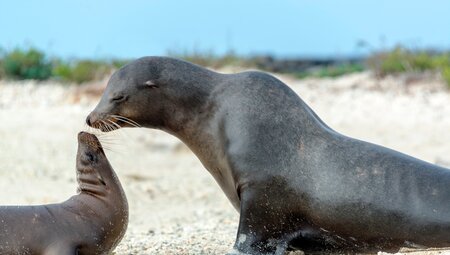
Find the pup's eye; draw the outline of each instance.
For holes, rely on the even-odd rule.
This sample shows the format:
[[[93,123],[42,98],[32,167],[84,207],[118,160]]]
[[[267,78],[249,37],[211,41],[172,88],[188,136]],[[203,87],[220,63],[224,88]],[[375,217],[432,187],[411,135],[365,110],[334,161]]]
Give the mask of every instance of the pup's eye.
[[[86,153],[86,155],[87,159],[91,162],[94,162],[95,158],[93,154],[89,153]]]

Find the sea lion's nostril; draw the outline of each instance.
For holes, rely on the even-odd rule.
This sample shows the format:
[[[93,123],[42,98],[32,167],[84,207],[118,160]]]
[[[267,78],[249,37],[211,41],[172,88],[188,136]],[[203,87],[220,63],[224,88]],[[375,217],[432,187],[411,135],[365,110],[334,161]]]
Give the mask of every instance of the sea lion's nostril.
[[[88,126],[91,126],[91,122],[90,117],[89,115],[86,119],[86,122]]]

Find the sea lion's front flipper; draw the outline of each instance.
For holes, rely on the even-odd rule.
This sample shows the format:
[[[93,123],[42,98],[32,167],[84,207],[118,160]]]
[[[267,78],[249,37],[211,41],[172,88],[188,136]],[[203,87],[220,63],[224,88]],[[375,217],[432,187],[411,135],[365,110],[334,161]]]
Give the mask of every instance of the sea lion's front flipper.
[[[78,248],[74,245],[69,245],[61,243],[62,244],[57,244],[49,246],[43,254],[44,255],[78,255]]]
[[[260,194],[260,190],[248,187],[241,191],[240,212],[240,219],[237,236],[233,251],[229,254],[249,254],[284,255],[288,245],[285,232],[290,227],[285,225],[282,209],[283,205],[282,203],[272,203],[264,200],[267,196]],[[265,206],[269,202],[274,206],[268,208]]]

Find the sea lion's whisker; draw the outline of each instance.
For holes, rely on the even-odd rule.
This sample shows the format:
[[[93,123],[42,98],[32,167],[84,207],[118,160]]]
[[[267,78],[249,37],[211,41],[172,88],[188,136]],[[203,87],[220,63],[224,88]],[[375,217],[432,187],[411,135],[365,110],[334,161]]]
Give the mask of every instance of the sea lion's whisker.
[[[113,115],[115,114],[111,115],[109,115],[120,119],[121,119],[125,120],[134,124],[137,126],[141,127],[141,125],[135,121],[127,117],[119,115]]]
[[[114,130],[118,130],[121,136],[122,134],[123,136],[122,130],[120,125],[109,119],[107,119],[105,120],[112,124],[111,126],[114,127]]]
[[[90,131],[91,131],[89,126],[85,123],[84,122],[83,128],[84,130],[90,133]]]
[[[102,149],[110,151],[112,151],[111,147],[107,146],[102,146]]]
[[[112,120],[110,119],[106,119],[107,121],[112,123],[114,126],[114,130],[118,130],[119,131],[118,133],[123,136],[129,139],[130,137],[122,130],[120,125]],[[131,125],[136,127],[140,127],[141,126],[136,126],[132,123],[128,123]],[[108,117],[112,118],[117,119],[117,118],[110,115]],[[122,119],[121,121],[123,121]],[[126,122],[125,120],[124,122]]]
[[[133,120],[123,116],[117,115],[108,115],[115,119],[122,121],[131,125],[135,127],[143,127],[140,124]]]
[[[112,131],[110,126],[106,123],[104,123],[104,128],[107,129],[105,130],[109,132]]]
[[[115,137],[109,136],[99,136],[98,138],[102,140],[109,141],[119,141],[121,140]]]
[[[140,125],[136,124],[125,119],[122,119],[114,116],[110,116],[115,119],[126,123],[134,127],[139,127],[137,128],[141,127]]]
[[[111,143],[117,144],[121,144],[119,140],[111,140],[103,139],[99,139],[101,143],[109,143],[113,144]]]
[[[113,146],[118,145],[122,145],[122,144],[119,139],[116,138],[109,135],[110,134],[112,134],[109,132],[107,133],[102,133],[102,134],[97,136],[97,137],[102,145],[102,147],[104,147],[103,145],[111,145]]]
[[[98,125],[96,125],[96,129],[97,128],[101,130],[103,128],[102,123],[98,123]]]
[[[109,116],[112,118],[116,120],[121,121],[130,125],[134,127],[140,127],[136,125],[135,124],[128,121],[127,120],[118,118],[119,117]]]
[[[110,124],[103,120],[99,120],[104,124],[104,126],[107,130],[108,131],[114,131],[115,128],[110,125]]]
[[[116,150],[113,150],[111,147],[107,146],[106,147],[102,146],[103,149],[107,151],[119,154],[123,154],[123,153]]]
[[[107,126],[109,131],[112,131],[113,129],[113,127],[111,125],[108,121],[109,120],[102,120],[104,121],[106,126]]]
[[[111,133],[100,132],[97,136],[99,137],[106,138],[113,138],[111,135]]]
[[[119,145],[115,144],[102,144],[102,149],[110,151],[112,151],[117,152],[113,149]]]
[[[101,119],[99,124],[101,124],[100,127],[100,128],[102,131],[103,133],[103,129],[107,131],[109,131],[109,130],[106,125]]]
[[[119,142],[115,140],[116,141],[107,140],[99,139],[102,144],[107,144],[116,145],[120,145],[120,144]]]
[[[91,127],[85,123],[84,126],[84,130],[87,132],[95,135],[98,136],[102,134],[102,132],[95,128]]]
[[[98,127],[97,128],[101,130],[106,128],[104,126],[104,125],[101,121],[98,123]]]
[[[120,129],[122,127],[113,121],[109,119],[106,119],[106,121],[107,121],[117,128],[118,129]]]
[[[117,133],[113,132],[103,132],[96,136],[98,137],[100,141],[113,142],[117,142],[122,140],[119,138],[117,138]]]
[[[127,138],[129,138],[123,131],[121,128],[121,126],[113,121],[109,119],[105,119],[103,122],[108,125],[110,131],[114,131],[116,130],[120,131],[117,133]],[[109,123],[110,123],[114,124],[114,126],[110,124]],[[109,122],[107,123],[105,122]]]

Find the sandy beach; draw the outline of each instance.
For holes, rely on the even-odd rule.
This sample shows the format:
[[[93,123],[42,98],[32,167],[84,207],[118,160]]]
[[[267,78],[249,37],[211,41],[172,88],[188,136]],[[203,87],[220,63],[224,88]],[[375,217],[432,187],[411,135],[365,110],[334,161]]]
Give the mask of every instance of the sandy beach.
[[[145,129],[123,129],[100,136],[109,159],[120,179],[127,195],[130,211],[130,220],[127,233],[113,254],[224,254],[232,248],[236,233],[239,216],[208,172],[203,167],[195,155],[176,138],[160,131]],[[63,201],[76,193],[75,168],[75,158],[77,146],[76,134],[82,130],[94,131],[84,124],[85,118],[95,105],[98,98],[86,95],[73,87],[49,82],[41,83],[32,81],[14,82],[0,81],[0,185],[2,189],[0,196],[0,205],[53,203]],[[286,76],[278,76],[296,91],[300,96],[330,127],[343,134],[382,145],[443,166],[450,167],[450,92],[438,78],[412,80],[400,77],[387,77],[377,80],[369,71],[332,79],[311,79],[299,80]],[[450,254],[450,250],[411,252],[407,254]]]

